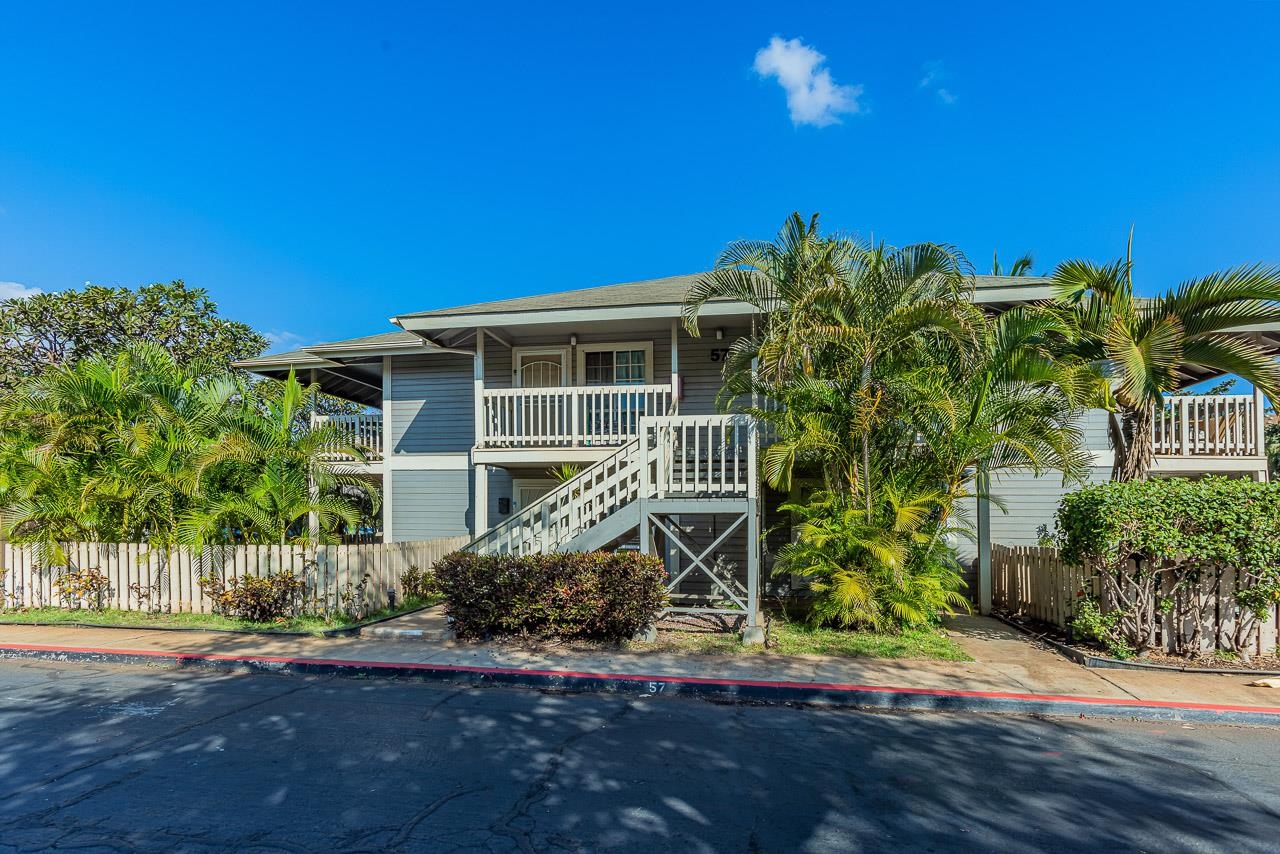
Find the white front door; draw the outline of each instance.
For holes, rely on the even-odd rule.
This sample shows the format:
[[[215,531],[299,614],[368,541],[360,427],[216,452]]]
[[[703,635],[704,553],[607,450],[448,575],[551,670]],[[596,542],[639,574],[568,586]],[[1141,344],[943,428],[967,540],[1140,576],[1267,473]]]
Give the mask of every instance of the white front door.
[[[517,348],[515,352],[515,383],[518,387],[529,388],[547,388],[567,385],[567,372],[568,364],[567,351],[563,348],[532,349],[528,348]]]
[[[559,484],[555,480],[547,479],[517,478],[513,480],[513,497],[515,504],[513,511],[518,513],[530,506],[553,489]]]

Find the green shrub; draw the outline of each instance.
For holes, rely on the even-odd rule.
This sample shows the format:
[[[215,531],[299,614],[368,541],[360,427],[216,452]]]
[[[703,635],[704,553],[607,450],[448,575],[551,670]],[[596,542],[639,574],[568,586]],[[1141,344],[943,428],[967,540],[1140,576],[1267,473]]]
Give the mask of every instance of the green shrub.
[[[795,540],[779,550],[774,574],[792,573],[807,578],[813,598],[808,620],[814,624],[890,632],[933,624],[943,615],[969,609],[960,591],[964,585],[953,550],[947,544],[937,497],[929,494],[900,500],[896,493],[869,523],[864,509],[848,498],[820,490],[807,502],[781,505],[798,523]]]
[[[268,577],[240,576],[224,580],[216,576],[202,576],[199,580],[200,587],[213,602],[214,613],[233,618],[262,623],[273,622],[297,615],[304,586],[304,582],[290,571],[282,571]]]
[[[438,594],[440,589],[434,574],[430,569],[421,569],[416,565],[411,565],[408,570],[402,573],[400,581],[402,594],[404,601],[417,600],[425,600]]]
[[[1104,613],[1096,597],[1081,597],[1076,603],[1075,612],[1070,621],[1072,630],[1078,638],[1102,645],[1113,657],[1124,660],[1133,657],[1133,651],[1125,639],[1116,635],[1120,614],[1114,611]]]
[[[56,585],[64,606],[70,608],[86,608],[92,610],[102,610],[105,606],[105,600],[110,592],[110,582],[106,575],[96,568],[77,569],[69,568],[58,577]]]
[[[456,634],[461,638],[522,634],[544,637],[624,640],[654,621],[666,603],[665,587],[666,573],[660,558],[633,552],[572,553],[528,556],[480,556],[467,552],[456,552],[444,557],[433,569]]]
[[[1106,647],[1140,653],[1154,646],[1156,628],[1163,615],[1172,612],[1170,624],[1179,630],[1166,644],[1172,651],[1200,655],[1205,646],[1220,646],[1242,655],[1258,623],[1280,597],[1280,484],[1221,477],[1208,477],[1193,481],[1181,478],[1109,483],[1090,486],[1064,497],[1056,517],[1056,539],[1063,561],[1092,570],[1102,592],[1099,612],[1107,621],[1093,623],[1095,638]],[[1202,637],[1202,627],[1216,616],[1231,629],[1214,637]],[[1219,598],[1218,585],[1223,575],[1229,576]]]

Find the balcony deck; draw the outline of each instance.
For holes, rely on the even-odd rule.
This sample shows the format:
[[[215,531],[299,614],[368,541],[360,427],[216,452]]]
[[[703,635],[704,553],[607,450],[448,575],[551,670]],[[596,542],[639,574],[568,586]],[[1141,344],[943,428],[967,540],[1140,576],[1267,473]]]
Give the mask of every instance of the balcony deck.
[[[483,390],[482,432],[476,449],[507,450],[543,448],[612,448],[625,444],[638,434],[639,418],[670,415],[674,408],[671,384],[633,385],[490,389]]]
[[[475,448],[478,462],[498,463],[540,453],[543,457],[592,460],[626,443],[637,434],[641,417],[672,415],[676,407],[671,385],[633,385],[537,388],[485,389],[482,394],[484,428]],[[1187,395],[1166,397],[1164,404],[1153,411],[1153,441],[1157,472],[1203,472],[1265,469],[1262,402],[1257,395]],[[365,449],[370,463],[382,461],[385,452],[382,417],[379,412],[354,415],[321,416],[317,419],[337,424],[353,443]],[[355,463],[354,457],[334,452],[328,458],[335,463]]]

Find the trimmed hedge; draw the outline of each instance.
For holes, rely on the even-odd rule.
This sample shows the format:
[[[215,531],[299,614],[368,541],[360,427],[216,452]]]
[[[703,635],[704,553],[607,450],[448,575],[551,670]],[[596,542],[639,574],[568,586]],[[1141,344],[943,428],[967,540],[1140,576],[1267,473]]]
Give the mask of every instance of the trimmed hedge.
[[[660,558],[633,552],[596,552],[523,556],[480,556],[465,551],[446,555],[433,569],[458,638],[479,638],[491,635],[531,635],[543,638],[625,640],[655,620],[666,604],[665,585],[667,574]]]
[[[1178,478],[1098,484],[1064,496],[1057,514],[1057,537],[1062,558],[1070,564],[1117,567],[1134,557],[1160,562],[1223,564],[1261,575],[1272,576],[1280,572],[1280,483],[1259,483],[1249,480],[1210,476],[1196,481]]]
[[[1165,622],[1163,643],[1170,652],[1199,656],[1217,647],[1248,658],[1255,631],[1280,599],[1280,484],[1219,477],[1207,477],[1195,481],[1178,478],[1101,484],[1064,496],[1057,514],[1057,539],[1062,560],[1091,570],[1101,592],[1100,602],[1080,601],[1072,628],[1104,645],[1120,658],[1152,649],[1160,623]]]

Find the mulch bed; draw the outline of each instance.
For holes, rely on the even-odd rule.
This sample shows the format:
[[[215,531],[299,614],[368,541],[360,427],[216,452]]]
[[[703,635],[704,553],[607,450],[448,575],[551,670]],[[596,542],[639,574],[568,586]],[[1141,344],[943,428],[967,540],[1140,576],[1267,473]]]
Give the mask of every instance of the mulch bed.
[[[1145,655],[1128,660],[1136,663],[1153,664],[1179,668],[1197,668],[1217,670],[1238,670],[1242,672],[1259,671],[1280,671],[1280,656],[1272,655],[1254,656],[1248,662],[1232,657],[1209,655],[1197,658],[1174,655],[1159,651],[1152,651]],[[1000,618],[1033,634],[1041,635],[1085,654],[1113,658],[1109,652],[1098,645],[1076,639],[1069,639],[1066,631],[1056,625],[1000,612]]]

